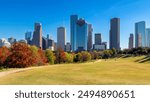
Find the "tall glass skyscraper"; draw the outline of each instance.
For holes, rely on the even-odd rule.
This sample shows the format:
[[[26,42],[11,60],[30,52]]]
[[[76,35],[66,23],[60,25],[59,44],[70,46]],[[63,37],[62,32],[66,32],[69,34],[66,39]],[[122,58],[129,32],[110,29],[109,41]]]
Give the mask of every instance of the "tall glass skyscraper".
[[[71,50],[74,51],[76,50],[76,24],[78,19],[78,15],[71,15],[70,20],[70,31],[71,37],[70,35],[71,39],[70,38],[71,42],[70,40],[71,43]]]
[[[110,49],[116,48],[114,49],[120,50],[120,18],[115,18],[111,19],[110,23],[111,21],[110,28]]]
[[[135,45],[136,49],[138,47],[146,47],[146,38],[145,33],[146,25],[145,21],[143,21],[135,23]]]
[[[86,21],[81,18],[77,21],[76,26],[76,49],[74,50],[78,51],[82,51],[87,50],[87,45],[88,31],[88,24],[85,22]]]
[[[147,47],[150,47],[150,28],[147,28],[146,31],[146,39]]]

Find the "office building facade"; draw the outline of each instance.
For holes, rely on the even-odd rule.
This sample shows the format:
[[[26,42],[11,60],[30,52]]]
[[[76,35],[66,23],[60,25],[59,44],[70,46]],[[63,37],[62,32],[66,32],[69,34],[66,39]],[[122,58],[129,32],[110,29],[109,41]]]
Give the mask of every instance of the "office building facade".
[[[146,47],[146,38],[145,33],[146,25],[145,21],[143,21],[135,23],[135,46],[136,48],[141,47]]]
[[[145,46],[150,48],[150,28],[147,28],[146,31],[146,40],[147,46]]]
[[[116,48],[114,49],[120,50],[121,49],[120,46],[120,18],[113,18],[112,20],[111,18],[110,25],[110,49]]]
[[[76,50],[76,24],[78,20],[78,15],[71,15],[70,20],[70,35],[71,33],[70,38],[71,46],[71,50],[74,51]]]
[[[93,42],[92,38],[93,34],[93,31],[92,24],[88,24],[88,41],[87,45],[88,49],[87,47],[88,51],[92,50]]]
[[[96,45],[100,45],[102,42],[102,40],[101,33],[96,33],[95,36],[95,43]]]
[[[134,35],[132,34],[130,34],[129,41],[129,49],[135,48],[134,47]]]
[[[75,51],[86,51],[87,49],[87,44],[88,30],[88,25],[84,19],[80,18],[77,22],[76,27],[76,42]]]
[[[65,27],[60,27],[58,28],[57,29],[57,48],[61,48],[61,49],[65,50],[66,38],[66,31]]]
[[[34,31],[33,34],[32,45],[34,45],[42,49],[42,25],[39,23],[35,23]]]

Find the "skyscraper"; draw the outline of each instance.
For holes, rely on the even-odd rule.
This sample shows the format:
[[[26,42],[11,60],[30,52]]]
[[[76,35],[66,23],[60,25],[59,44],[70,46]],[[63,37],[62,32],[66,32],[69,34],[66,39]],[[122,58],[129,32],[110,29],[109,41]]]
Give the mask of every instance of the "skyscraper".
[[[145,32],[146,26],[145,21],[143,21],[135,23],[135,45],[136,49],[138,47],[146,47],[146,39]],[[140,39],[141,39],[141,40],[140,41]]]
[[[43,37],[42,38],[42,47],[44,51],[45,49],[46,51],[48,42],[47,38]]]
[[[8,38],[8,42],[12,45],[12,44],[16,43],[16,39],[12,37],[10,38]]]
[[[58,28],[57,29],[57,48],[63,48],[61,49],[65,50],[66,38],[66,31],[65,27],[60,27]]]
[[[92,32],[93,34],[93,29],[91,24],[88,24],[88,45],[87,43],[88,50],[89,52],[92,48],[93,43],[92,39],[92,34],[93,36]]]
[[[32,32],[26,32],[25,35],[25,39],[29,45],[30,44],[31,44]]]
[[[100,45],[102,42],[101,33],[96,33],[95,36],[95,43],[96,45]]]
[[[147,28],[146,31],[146,37],[147,47],[150,47],[150,28]]]
[[[69,52],[71,51],[71,46],[69,42],[67,42],[66,47],[66,51]]]
[[[132,34],[130,34],[129,41],[129,49],[132,49],[134,45],[134,35]]]
[[[111,18],[110,31],[110,49],[114,48],[118,50],[120,50],[120,18],[113,18],[112,20]]]
[[[70,31],[71,37],[70,35],[71,39],[70,38],[71,42],[70,40],[71,43],[71,50],[74,51],[76,50],[76,24],[78,19],[78,15],[71,15],[70,20]]]
[[[82,51],[87,50],[87,45],[88,31],[88,25],[84,19],[81,18],[77,21],[76,26],[76,47],[75,51]]]
[[[32,44],[42,49],[42,25],[39,23],[35,23],[34,31],[33,35]]]

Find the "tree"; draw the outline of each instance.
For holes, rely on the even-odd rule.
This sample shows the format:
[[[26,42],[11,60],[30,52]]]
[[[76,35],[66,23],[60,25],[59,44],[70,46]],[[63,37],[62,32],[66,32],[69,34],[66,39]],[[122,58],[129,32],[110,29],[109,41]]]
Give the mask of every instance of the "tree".
[[[0,66],[6,66],[4,65],[5,63],[5,62],[10,54],[10,52],[8,48],[6,47],[1,47],[0,50]]]
[[[12,68],[23,68],[31,66],[34,64],[34,60],[35,60],[32,55],[32,52],[29,46],[25,44],[21,43],[16,43],[11,47],[10,51],[11,51],[10,57],[9,55],[6,62],[7,63],[7,67]]]
[[[66,61],[66,53],[60,48],[58,48],[55,54],[56,58],[56,63],[60,63],[58,64],[62,63],[65,63]]]
[[[41,65],[45,65],[47,63],[47,59],[45,55],[45,53],[42,49],[38,49],[39,58],[38,63],[39,67]]]
[[[82,57],[82,61],[85,62],[86,61],[90,61],[91,60],[91,56],[90,53],[86,52],[88,51],[85,51],[81,52]]]
[[[110,50],[105,50],[103,53],[103,57],[104,59],[108,59],[111,55]]]
[[[72,63],[73,61],[73,54],[71,54],[66,52],[66,62],[68,63]]]
[[[55,57],[53,52],[49,49],[48,48],[45,52],[45,56],[47,57],[47,60],[49,64],[54,64],[56,58]]]

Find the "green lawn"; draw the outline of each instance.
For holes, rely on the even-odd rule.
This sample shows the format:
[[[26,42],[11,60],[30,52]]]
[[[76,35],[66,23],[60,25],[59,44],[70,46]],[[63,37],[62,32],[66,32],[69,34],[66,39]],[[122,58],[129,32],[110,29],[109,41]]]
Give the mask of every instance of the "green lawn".
[[[0,77],[0,84],[5,85],[3,84],[12,85],[36,85],[34,84],[43,85],[104,85],[108,84],[111,85],[125,85],[123,84],[130,85],[141,85],[145,85],[149,84],[150,86],[150,64],[149,62],[145,63],[141,63],[135,62],[136,60],[141,59],[141,57],[127,58],[118,59],[116,62],[115,59],[107,60],[108,61],[102,60],[101,62],[97,62],[93,63],[93,62],[88,63],[76,64],[69,64],[55,65],[40,67],[30,70],[23,71],[7,75],[8,76]]]

